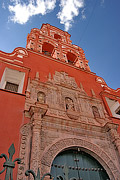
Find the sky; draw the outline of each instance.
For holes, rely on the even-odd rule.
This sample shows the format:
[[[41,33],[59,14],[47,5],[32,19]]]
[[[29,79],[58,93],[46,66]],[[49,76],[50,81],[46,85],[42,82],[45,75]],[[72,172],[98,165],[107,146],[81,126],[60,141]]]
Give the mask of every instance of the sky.
[[[120,88],[120,0],[0,0],[0,50],[5,52],[10,53],[17,47],[26,47],[27,34],[30,33],[32,28],[41,28],[42,23],[48,23],[61,29],[68,32],[71,36],[72,43],[77,45],[81,47],[84,51],[90,67],[92,72],[95,72],[98,76],[102,77],[110,88],[115,89]]]

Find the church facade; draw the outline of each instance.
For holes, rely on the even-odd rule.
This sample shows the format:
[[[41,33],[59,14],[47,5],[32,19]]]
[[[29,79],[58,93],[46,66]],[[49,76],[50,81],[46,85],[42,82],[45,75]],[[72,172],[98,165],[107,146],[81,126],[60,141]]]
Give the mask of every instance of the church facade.
[[[25,170],[32,169],[36,174],[39,167],[42,174],[50,172],[55,179],[65,179],[67,180],[72,178],[82,180],[120,180],[120,89],[114,90],[107,86],[104,80],[91,71],[84,53],[83,49],[73,44],[68,33],[48,24],[43,24],[40,29],[33,28],[27,38],[27,43],[26,48],[17,47],[12,53],[7,53],[0,51],[0,98],[1,124],[0,139],[1,143],[0,148],[0,154],[7,151],[10,144],[14,142],[16,151],[16,157],[21,157],[21,163],[15,173],[17,180],[25,179]]]

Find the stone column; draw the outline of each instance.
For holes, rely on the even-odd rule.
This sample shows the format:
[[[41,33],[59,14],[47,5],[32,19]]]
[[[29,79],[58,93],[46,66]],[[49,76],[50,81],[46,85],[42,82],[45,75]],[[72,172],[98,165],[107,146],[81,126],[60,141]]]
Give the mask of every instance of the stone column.
[[[41,133],[42,119],[46,112],[47,112],[48,106],[47,104],[42,104],[38,102],[35,105],[30,107],[30,111],[29,111],[31,116],[32,130],[32,139],[31,152],[30,169],[32,169],[35,173],[36,175],[37,173],[37,172],[39,165],[40,150],[41,146],[41,139],[40,135]]]
[[[117,131],[118,124],[110,123],[108,123],[107,122],[106,127],[109,133],[110,134],[111,140],[114,144],[116,147],[118,151],[120,157],[120,137]]]

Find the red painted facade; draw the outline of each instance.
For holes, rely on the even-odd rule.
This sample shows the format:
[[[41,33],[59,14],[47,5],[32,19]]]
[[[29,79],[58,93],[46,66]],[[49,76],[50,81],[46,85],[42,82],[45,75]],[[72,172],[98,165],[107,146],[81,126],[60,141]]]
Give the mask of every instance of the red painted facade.
[[[2,78],[6,68],[23,72],[25,75],[23,82],[23,87],[21,92],[15,92],[8,90],[3,87],[4,82],[1,82],[0,93],[0,121],[1,126],[0,135],[0,153],[7,153],[8,149],[12,143],[14,143],[16,151],[14,158],[19,156],[20,143],[21,141],[20,129],[22,126],[30,121],[29,117],[25,116],[25,103],[27,96],[29,93],[29,88],[28,84],[30,79],[30,81],[36,78],[42,83],[46,83],[50,77],[52,79],[56,72],[63,72],[67,73],[69,77],[74,77],[78,87],[82,89],[89,97],[98,99],[102,101],[104,105],[108,117],[113,123],[118,124],[118,131],[120,135],[120,112],[119,108],[120,104],[120,89],[114,90],[107,86],[105,82],[102,78],[97,76],[95,73],[91,72],[83,50],[79,47],[71,44],[70,36],[68,33],[61,30],[48,24],[43,24],[41,29],[32,29],[30,33],[27,38],[27,44],[26,49],[21,47],[17,48],[11,53],[7,53],[0,51],[0,81],[8,81],[3,79]],[[117,117],[113,117],[109,104],[106,99],[106,97],[110,100],[111,104],[115,99],[115,103],[119,104],[116,109],[118,108]],[[13,79],[15,75],[13,72]],[[2,161],[0,159],[0,164]]]

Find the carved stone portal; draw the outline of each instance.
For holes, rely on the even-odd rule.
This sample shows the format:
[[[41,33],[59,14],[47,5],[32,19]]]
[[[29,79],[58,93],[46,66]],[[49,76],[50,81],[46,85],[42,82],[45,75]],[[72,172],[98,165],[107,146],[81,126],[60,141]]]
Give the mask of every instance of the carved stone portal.
[[[42,173],[44,173],[46,172],[46,168],[49,172],[51,168],[51,165],[53,161],[57,154],[58,154],[65,149],[74,147],[78,147],[85,151],[91,155],[98,160],[105,169],[107,172],[110,178],[110,179],[115,180],[119,180],[120,178],[120,172],[112,160],[111,157],[108,156],[104,150],[100,149],[100,147],[92,143],[82,139],[73,138],[72,136],[72,138],[68,138],[59,140],[48,147],[46,149],[43,154],[41,161],[42,165]]]
[[[79,88],[74,78],[73,77],[69,77],[67,73],[63,72],[55,72],[52,80],[52,76],[49,75],[47,82],[43,83],[38,80],[34,79],[29,82],[29,96],[26,97],[25,110],[25,116],[29,119],[30,123],[30,128],[29,132],[27,136],[22,135],[21,142],[20,157],[24,158],[23,165],[19,169],[18,174],[19,180],[23,178],[24,169],[29,166],[36,172],[38,167],[41,168],[41,173],[43,174],[50,171],[51,166],[52,162],[57,154],[61,151],[67,148],[77,147],[81,148],[92,156],[97,159],[107,172],[109,176],[112,180],[120,180],[120,172],[119,159],[118,152],[120,152],[120,141],[113,127],[105,126],[106,122],[109,123],[111,122],[109,118],[105,112],[105,108],[101,100],[95,97],[90,97],[86,94],[84,89],[81,84]],[[111,151],[107,150],[108,146],[105,145],[109,142]],[[103,144],[105,147],[100,146],[99,143]],[[23,143],[25,148],[23,152]],[[24,142],[25,137],[26,141]]]

